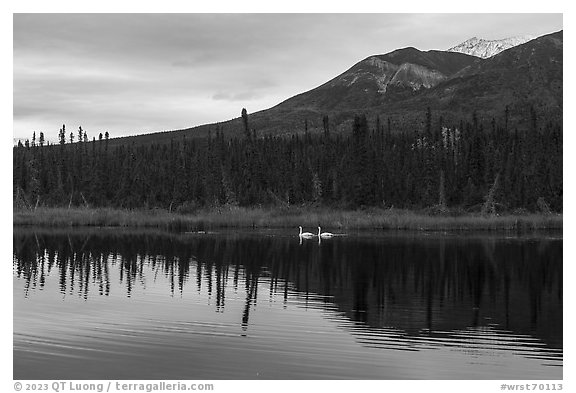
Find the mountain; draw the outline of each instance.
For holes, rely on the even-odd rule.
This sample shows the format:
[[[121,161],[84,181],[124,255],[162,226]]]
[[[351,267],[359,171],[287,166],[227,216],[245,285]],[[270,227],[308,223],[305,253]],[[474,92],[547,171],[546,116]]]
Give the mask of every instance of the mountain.
[[[335,111],[367,108],[414,96],[424,89],[429,89],[448,79],[457,72],[475,62],[476,58],[465,54],[437,51],[430,51],[424,52],[411,47],[397,50],[384,55],[371,56],[359,62],[339,76],[312,90],[289,99],[279,105],[283,108],[301,109],[323,111]]]
[[[405,107],[419,108],[423,106],[429,106],[433,109],[464,113],[475,111],[483,112],[491,116],[500,116],[508,105],[512,114],[520,123],[528,121],[530,107],[534,107],[537,113],[549,120],[557,120],[562,118],[563,100],[563,31],[546,35],[509,49],[487,59],[477,62],[453,75],[451,79],[409,101],[403,103]]]
[[[563,103],[563,31],[558,31],[510,48],[486,59],[451,51],[423,51],[413,48],[405,48],[381,55],[370,56],[322,85],[288,99],[272,108],[249,114],[249,125],[260,135],[292,135],[296,133],[323,131],[323,116],[329,116],[330,131],[348,133],[354,114],[365,113],[372,122],[378,114],[382,119],[390,118],[393,130],[413,130],[421,127],[425,112],[428,107],[447,121],[454,122],[471,117],[475,111],[481,120],[502,119],[506,107],[509,106],[511,127],[529,128],[531,106],[535,109],[539,116],[551,121],[562,119]],[[239,117],[224,122],[175,131],[114,139],[110,143],[124,143],[128,140],[144,143],[165,141],[184,137],[203,137],[218,130],[226,136],[238,136],[243,134],[243,120]]]
[[[476,37],[471,38],[464,42],[447,50],[447,51],[452,52],[462,53],[486,59],[510,48],[526,43],[535,37],[527,35],[525,36],[519,36],[496,40],[490,40],[480,39]]]
[[[510,110],[510,120],[517,122],[517,127],[527,127],[531,106],[543,118],[553,120],[562,119],[563,99],[563,31],[558,31],[515,46],[486,59],[454,52],[430,51],[425,52],[412,48],[401,49],[387,54],[369,57],[320,87],[294,97],[269,110],[268,117],[275,111],[286,118],[294,116],[299,110],[303,116],[305,110],[331,115],[336,125],[343,124],[345,129],[354,114],[361,111],[371,115],[390,116],[398,127],[412,128],[421,125],[424,111],[429,107],[443,115],[445,119],[456,120],[470,117],[475,110],[481,118],[502,117],[506,107]]]

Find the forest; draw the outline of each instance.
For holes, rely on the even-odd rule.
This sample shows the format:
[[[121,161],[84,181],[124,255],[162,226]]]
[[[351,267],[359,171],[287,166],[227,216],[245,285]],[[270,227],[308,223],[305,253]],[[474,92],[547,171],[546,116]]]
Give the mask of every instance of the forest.
[[[225,138],[218,126],[204,139],[188,137],[173,139],[170,143],[132,144],[109,146],[109,134],[90,140],[81,127],[67,139],[65,124],[61,128],[59,144],[45,144],[43,134],[13,148],[13,200],[15,209],[80,206],[137,209],[157,208],[187,214],[202,208],[222,206],[324,206],[336,209],[356,209],[371,206],[410,209],[427,209],[432,212],[480,212],[487,214],[534,212],[562,212],[563,191],[562,172],[562,124],[541,119],[534,108],[530,109],[530,128],[520,130],[509,125],[509,111],[506,107],[499,118],[480,120],[476,114],[450,125],[429,109],[422,112],[422,128],[415,130],[397,130],[392,128],[390,118],[377,116],[368,120],[363,113],[355,116],[349,133],[330,133],[328,116],[323,117],[324,131],[320,133],[301,132],[288,136],[259,135],[257,130],[251,128],[248,114],[242,110],[243,127],[234,138]]]

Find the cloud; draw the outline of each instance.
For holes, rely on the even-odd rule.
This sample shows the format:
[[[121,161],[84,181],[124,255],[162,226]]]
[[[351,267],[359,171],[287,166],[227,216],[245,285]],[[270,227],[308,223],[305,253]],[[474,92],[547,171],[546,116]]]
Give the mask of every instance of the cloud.
[[[233,94],[220,92],[213,95],[212,98],[214,100],[237,101],[249,101],[260,97],[259,95],[253,92],[244,92]]]

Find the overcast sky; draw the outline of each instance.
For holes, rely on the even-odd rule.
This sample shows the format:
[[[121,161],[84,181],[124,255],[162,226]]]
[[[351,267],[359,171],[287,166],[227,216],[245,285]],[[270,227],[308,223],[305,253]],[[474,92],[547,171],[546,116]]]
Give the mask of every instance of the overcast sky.
[[[398,48],[413,46],[421,50],[446,49],[472,37],[496,39],[519,35],[542,35],[563,29],[562,14],[224,14],[15,14],[13,37],[14,138],[30,138],[33,131],[43,131],[47,139],[56,141],[59,129],[64,122],[68,131],[76,131],[80,125],[91,137],[108,130],[112,137],[184,128],[238,117],[243,107],[250,113],[269,108],[294,95],[314,88],[346,70],[357,62],[371,55],[386,53]]]

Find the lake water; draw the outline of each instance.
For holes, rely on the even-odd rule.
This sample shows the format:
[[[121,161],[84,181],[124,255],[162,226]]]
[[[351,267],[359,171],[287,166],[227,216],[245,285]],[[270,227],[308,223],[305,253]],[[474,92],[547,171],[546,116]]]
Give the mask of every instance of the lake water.
[[[58,230],[13,228],[14,379],[172,379],[176,380],[225,379],[562,379],[563,349],[562,234],[524,236],[387,233],[353,233],[320,242],[316,239],[300,242],[296,231],[251,231],[177,234],[149,231],[128,231],[108,229]]]

